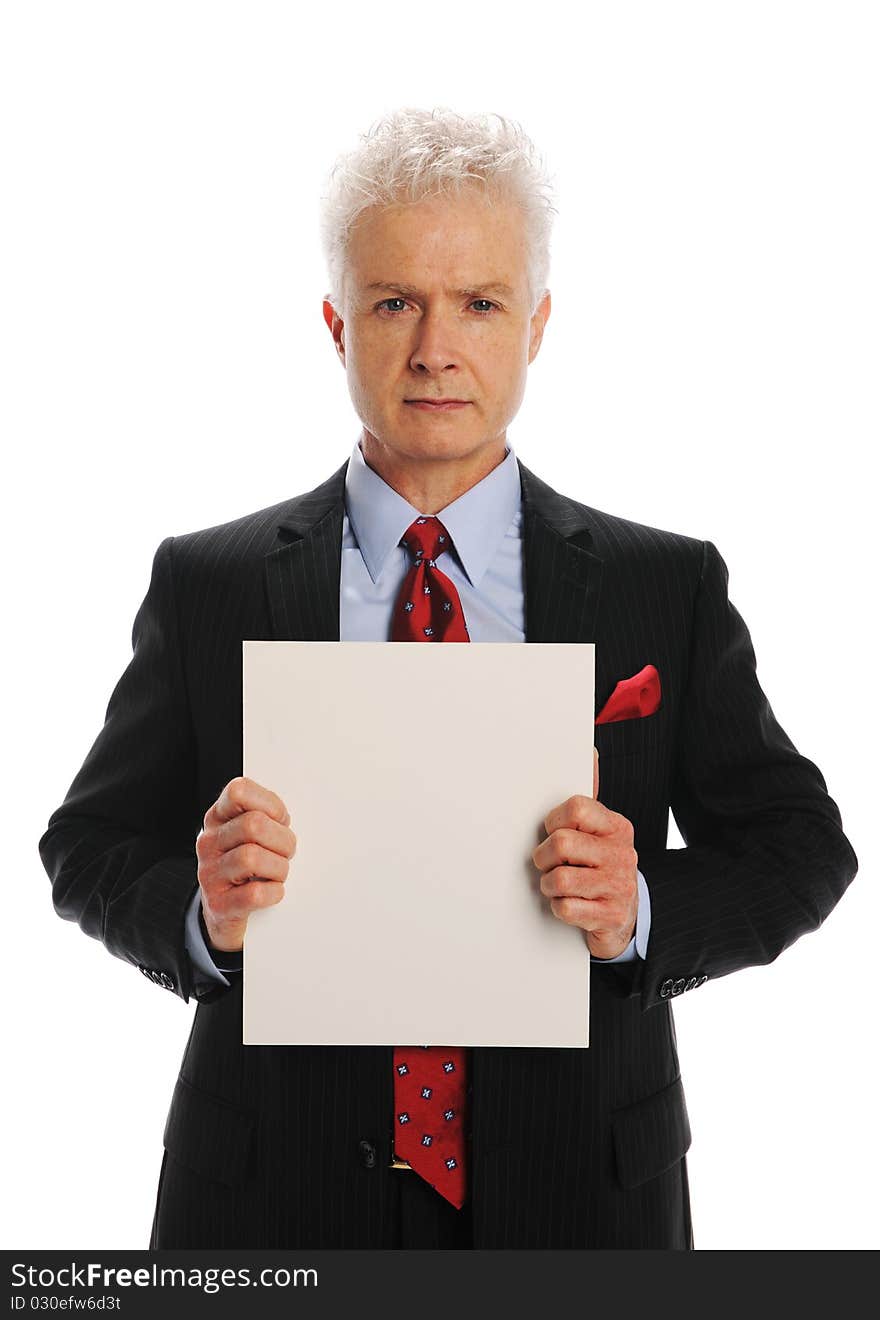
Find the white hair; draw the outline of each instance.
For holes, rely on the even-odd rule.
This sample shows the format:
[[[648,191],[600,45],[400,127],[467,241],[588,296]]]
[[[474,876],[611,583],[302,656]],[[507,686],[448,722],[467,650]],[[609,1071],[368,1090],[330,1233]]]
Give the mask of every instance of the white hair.
[[[404,107],[375,122],[353,150],[338,157],[328,177],[320,206],[321,242],[332,286],[327,296],[336,308],[342,310],[348,239],[359,215],[369,207],[416,203],[431,197],[457,195],[466,187],[481,187],[489,203],[499,200],[519,205],[525,219],[529,307],[532,314],[546,291],[550,262],[549,245],[554,213],[553,186],[542,157],[518,123],[495,113],[465,116],[442,106],[430,110]]]

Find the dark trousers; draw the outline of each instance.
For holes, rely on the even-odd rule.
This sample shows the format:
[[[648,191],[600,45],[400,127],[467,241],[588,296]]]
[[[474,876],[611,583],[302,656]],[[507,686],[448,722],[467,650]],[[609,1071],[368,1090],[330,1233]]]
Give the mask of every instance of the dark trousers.
[[[461,1209],[457,1209],[437,1192],[415,1172],[410,1170],[390,1169],[388,1173],[397,1191],[393,1201],[395,1226],[394,1247],[405,1249],[471,1249],[473,1245],[471,1202],[469,1197]]]

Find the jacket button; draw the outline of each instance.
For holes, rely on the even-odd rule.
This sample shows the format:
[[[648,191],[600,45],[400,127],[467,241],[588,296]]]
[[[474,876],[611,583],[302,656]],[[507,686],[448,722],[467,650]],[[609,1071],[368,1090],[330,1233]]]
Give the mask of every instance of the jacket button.
[[[671,993],[675,996],[679,995],[684,991],[686,984],[685,979],[680,978],[673,984]]]
[[[697,981],[697,987],[701,986],[709,979],[707,974],[702,974]]]
[[[665,999],[669,997],[673,990],[673,982],[671,979],[667,979],[660,985],[659,992],[660,996]]]
[[[684,990],[689,991],[697,986],[697,977],[691,977],[687,982]]]
[[[376,1147],[370,1142],[362,1139],[359,1143],[359,1150],[361,1162],[364,1168],[371,1169],[375,1167],[377,1160],[377,1156]]]

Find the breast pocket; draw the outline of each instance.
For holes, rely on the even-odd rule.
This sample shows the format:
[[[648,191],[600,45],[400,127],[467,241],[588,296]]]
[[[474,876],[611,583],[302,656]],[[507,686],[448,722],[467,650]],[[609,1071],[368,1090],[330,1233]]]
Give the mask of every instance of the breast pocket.
[[[612,756],[645,754],[662,749],[667,737],[669,720],[669,707],[662,705],[653,714],[594,725],[594,742],[600,756],[600,774],[603,755]]]
[[[639,851],[662,845],[667,836],[670,786],[674,752],[674,728],[670,719],[670,708],[661,706],[654,714],[595,726],[594,740],[599,756],[599,801],[608,808],[620,813],[633,823],[636,846]]]

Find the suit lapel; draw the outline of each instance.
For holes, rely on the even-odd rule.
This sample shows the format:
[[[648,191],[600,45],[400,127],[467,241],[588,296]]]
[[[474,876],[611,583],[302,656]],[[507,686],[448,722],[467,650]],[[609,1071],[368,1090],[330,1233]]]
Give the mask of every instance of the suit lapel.
[[[523,534],[526,641],[531,642],[582,642],[595,640],[604,562],[591,550],[592,538],[582,507],[556,492],[518,461],[523,501]],[[339,641],[341,547],[346,461],[324,484],[285,505],[277,529],[278,543],[264,558],[264,574],[272,636],[277,640]]]
[[[339,641],[339,621],[342,522],[344,511],[344,485],[348,459],[333,476],[314,490],[291,501],[285,508],[277,529],[278,543],[264,558],[264,578],[272,635],[275,640]]]
[[[592,551],[592,537],[584,512],[579,505],[556,492],[519,462],[523,500],[523,525],[525,593],[525,629],[527,642],[586,642],[595,640],[604,561]]]

